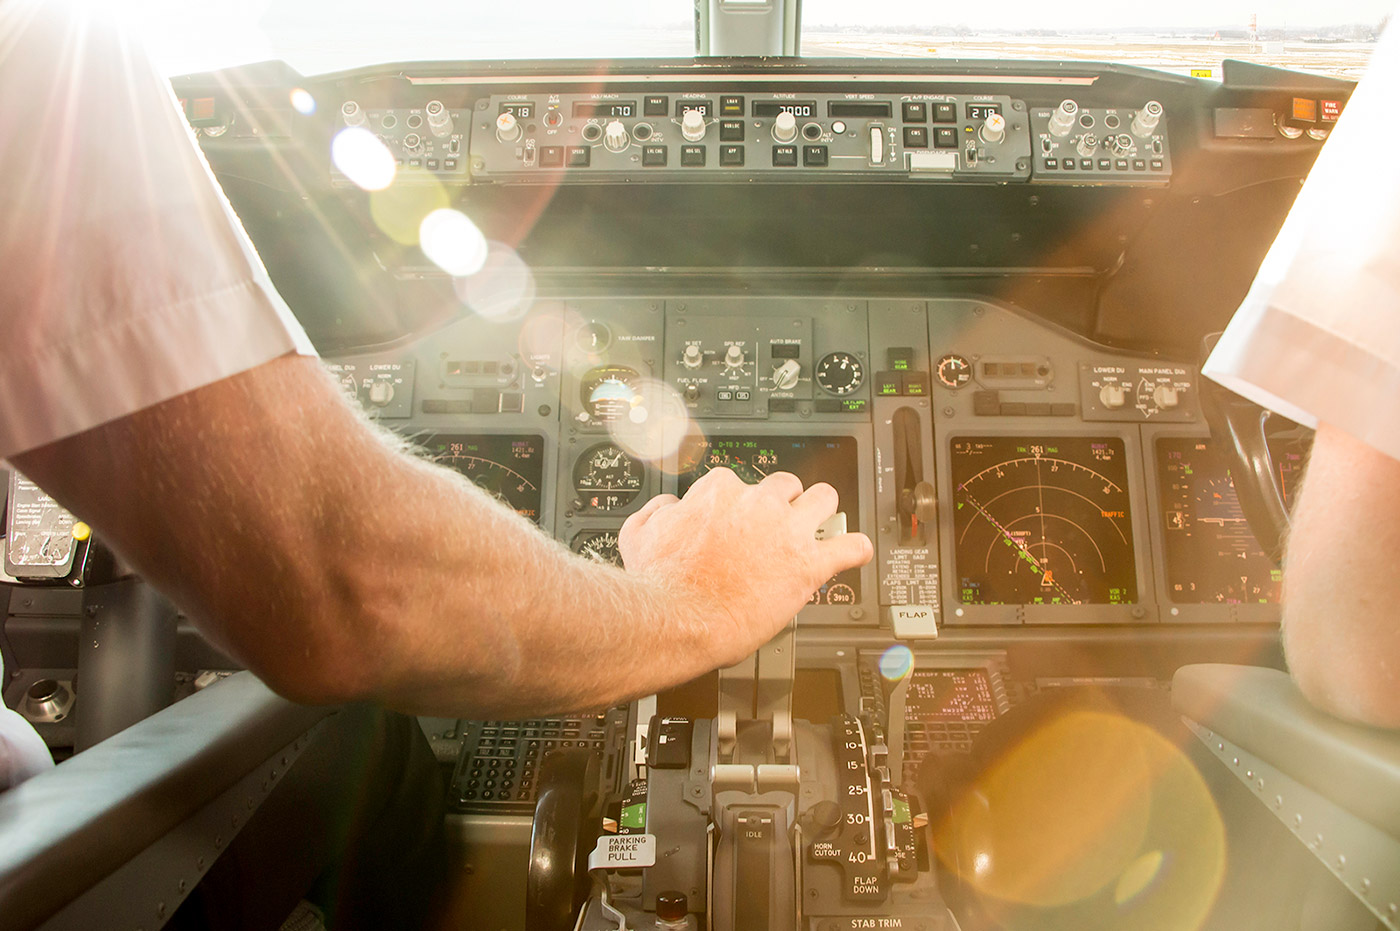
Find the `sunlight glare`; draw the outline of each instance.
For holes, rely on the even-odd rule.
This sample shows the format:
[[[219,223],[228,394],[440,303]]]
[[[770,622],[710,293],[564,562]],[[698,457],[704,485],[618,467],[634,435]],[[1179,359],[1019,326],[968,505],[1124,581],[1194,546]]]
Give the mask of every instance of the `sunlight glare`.
[[[487,261],[488,247],[485,238],[478,228],[466,215],[452,208],[440,208],[429,213],[423,218],[419,231],[419,243],[424,254],[444,271],[456,278],[473,275],[482,270]]]
[[[331,150],[332,160],[338,170],[358,186],[367,191],[378,191],[386,189],[393,183],[397,170],[393,155],[384,143],[370,131],[362,127],[348,127],[338,132],[332,141]]]

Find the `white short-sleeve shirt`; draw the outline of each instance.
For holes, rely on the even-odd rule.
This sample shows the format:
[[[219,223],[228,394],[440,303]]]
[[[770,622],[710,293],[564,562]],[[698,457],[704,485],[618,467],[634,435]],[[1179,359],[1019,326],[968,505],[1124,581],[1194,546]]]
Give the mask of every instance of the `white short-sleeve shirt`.
[[[0,379],[0,459],[73,435],[292,352],[315,354],[304,332],[278,294],[202,157],[171,90],[138,42],[101,18],[101,3],[0,2]]]
[[[1203,373],[1247,398],[1311,427],[1323,421],[1400,460],[1400,173],[1390,163],[1400,143],[1400,29],[1391,28],[1377,46],[1369,68],[1324,147],[1246,297],[1205,366]]]

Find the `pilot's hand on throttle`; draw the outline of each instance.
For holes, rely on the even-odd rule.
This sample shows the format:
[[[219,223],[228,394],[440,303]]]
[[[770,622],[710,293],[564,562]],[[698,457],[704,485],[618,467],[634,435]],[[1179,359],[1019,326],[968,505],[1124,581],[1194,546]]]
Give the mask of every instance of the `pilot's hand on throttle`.
[[[772,473],[756,485],[747,485],[730,469],[717,467],[697,480],[682,500],[668,494],[653,498],[626,521],[619,535],[619,549],[628,572],[654,577],[667,589],[690,602],[713,633],[714,662],[727,665],[737,662],[765,643],[808,602],[813,592],[839,571],[867,564],[874,552],[870,539],[861,533],[848,533],[818,541],[814,535],[818,527],[838,510],[838,493],[829,484],[817,483],[804,490],[800,479],[789,473]]]

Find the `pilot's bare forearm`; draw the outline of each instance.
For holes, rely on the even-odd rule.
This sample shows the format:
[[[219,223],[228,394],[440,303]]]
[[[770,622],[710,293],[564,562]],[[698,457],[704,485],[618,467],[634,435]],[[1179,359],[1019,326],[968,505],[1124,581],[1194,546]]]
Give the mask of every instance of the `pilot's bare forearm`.
[[[659,581],[582,561],[454,472],[404,457],[362,421],[312,359],[288,357],[92,431],[16,458],[15,464],[97,528],[147,579],[169,593],[213,638],[287,696],[312,702],[372,698],[405,710],[478,715],[598,706],[698,674],[716,663],[697,608]]]
[[[93,526],[147,579],[166,592],[215,640],[288,697],[314,702],[372,699],[404,711],[491,716],[598,707],[676,684],[755,650],[797,612],[824,579],[871,559],[871,543],[858,533],[817,543],[813,532],[837,507],[835,491],[822,483],[805,490],[796,478],[779,472],[754,487],[719,469],[697,482],[683,502],[658,498],[630,517],[620,537],[629,572],[594,564],[572,554],[456,473],[407,456],[361,418],[314,359],[287,356],[118,421],[15,458],[15,465]]]
[[[1307,696],[1320,707],[1343,718],[1379,726],[1400,727],[1400,574],[1395,561],[1400,549],[1400,463],[1328,424],[1319,427],[1288,541],[1284,581],[1284,643],[1290,670]]]

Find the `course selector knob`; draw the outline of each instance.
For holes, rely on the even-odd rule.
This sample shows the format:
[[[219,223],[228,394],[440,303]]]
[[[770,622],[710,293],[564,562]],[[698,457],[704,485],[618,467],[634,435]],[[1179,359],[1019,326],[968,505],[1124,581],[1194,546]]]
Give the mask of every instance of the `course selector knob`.
[[[784,111],[779,113],[775,120],[772,132],[774,140],[781,143],[790,143],[796,138],[797,128],[795,116],[790,111]]]
[[[605,147],[614,152],[619,152],[626,149],[630,141],[628,133],[624,124],[617,120],[613,120],[606,124],[604,131],[604,141]]]
[[[496,136],[502,143],[509,143],[518,140],[521,135],[521,129],[515,116],[509,112],[503,112],[496,118]]]
[[[684,112],[681,122],[681,131],[684,138],[691,142],[697,142],[704,138],[706,131],[706,126],[703,114],[699,110],[691,109]]]
[[[979,131],[979,135],[983,142],[990,144],[1000,143],[1005,138],[1006,120],[1001,114],[993,113],[988,115]]]

